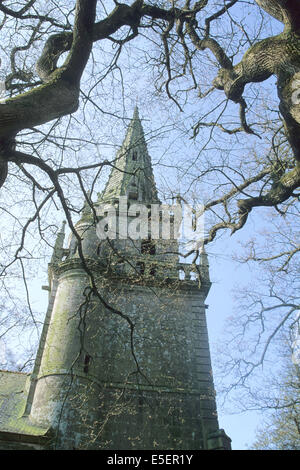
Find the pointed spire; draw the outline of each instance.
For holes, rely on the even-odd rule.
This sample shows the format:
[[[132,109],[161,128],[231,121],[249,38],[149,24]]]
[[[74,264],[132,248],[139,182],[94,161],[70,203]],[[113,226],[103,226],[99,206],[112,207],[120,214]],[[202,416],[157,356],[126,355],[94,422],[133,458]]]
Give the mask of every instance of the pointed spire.
[[[159,202],[151,163],[151,159],[148,153],[147,146],[141,121],[139,115],[138,107],[136,106],[134,110],[133,116],[127,130],[126,135],[121,148],[117,154],[114,164],[115,166],[112,170],[109,179],[103,192],[101,199],[106,201],[111,200],[120,196],[127,196],[129,200],[136,200],[149,203]]]
[[[131,119],[135,120],[139,120],[139,114],[138,107],[136,104],[134,111],[133,118]]]
[[[65,233],[65,229],[66,221],[63,221],[61,229],[57,236],[53,250],[53,253],[51,259],[51,263],[56,263],[61,261],[63,256],[64,251],[63,244],[64,246]]]

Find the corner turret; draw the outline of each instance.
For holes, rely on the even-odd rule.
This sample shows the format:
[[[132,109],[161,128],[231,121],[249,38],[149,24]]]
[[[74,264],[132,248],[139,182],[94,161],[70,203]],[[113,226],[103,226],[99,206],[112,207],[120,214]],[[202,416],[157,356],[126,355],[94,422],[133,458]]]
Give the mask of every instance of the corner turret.
[[[63,221],[61,229],[57,236],[53,250],[53,253],[51,259],[51,263],[56,263],[60,262],[65,254],[65,251],[63,245],[64,245],[65,233],[65,229],[66,221]]]

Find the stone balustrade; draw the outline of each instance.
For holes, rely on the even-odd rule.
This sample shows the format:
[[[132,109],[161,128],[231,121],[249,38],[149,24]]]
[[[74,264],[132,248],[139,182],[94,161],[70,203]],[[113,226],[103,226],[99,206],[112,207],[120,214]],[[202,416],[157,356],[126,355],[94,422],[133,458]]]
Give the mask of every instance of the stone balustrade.
[[[199,274],[195,265],[186,263],[170,262],[163,260],[160,261],[150,256],[144,256],[142,257],[134,257],[127,260],[125,259],[115,264],[113,270],[117,272],[121,275],[130,275],[132,276],[139,275],[147,277],[153,276],[168,279],[183,281],[190,281],[199,282]]]

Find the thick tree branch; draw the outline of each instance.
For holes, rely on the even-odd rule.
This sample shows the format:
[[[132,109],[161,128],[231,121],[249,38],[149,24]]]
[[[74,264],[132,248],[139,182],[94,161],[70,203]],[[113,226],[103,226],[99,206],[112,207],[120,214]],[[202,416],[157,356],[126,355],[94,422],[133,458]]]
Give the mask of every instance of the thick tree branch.
[[[295,189],[297,189],[300,185],[300,165],[298,164],[290,171],[286,173],[277,181],[273,184],[271,189],[267,193],[257,197],[253,197],[246,199],[238,201],[239,213],[239,222],[237,228],[233,228],[233,232],[242,227],[245,223],[251,210],[255,207],[259,207],[262,206],[266,207],[270,206],[273,207],[279,204],[284,202],[292,196]]]
[[[7,158],[14,136],[22,129],[39,125],[59,117],[73,112],[77,109],[80,90],[80,79],[89,57],[93,42],[92,35],[92,30],[95,18],[96,4],[96,0],[77,0],[76,9],[75,21],[72,44],[69,54],[63,66],[53,73],[48,83],[40,86],[28,92],[7,100],[0,105],[0,160],[1,164],[0,185],[5,181],[7,169]]]
[[[256,0],[256,3],[261,7],[269,14],[278,20],[285,24],[285,27],[294,31],[299,31],[300,25],[300,6],[299,1],[295,0]]]

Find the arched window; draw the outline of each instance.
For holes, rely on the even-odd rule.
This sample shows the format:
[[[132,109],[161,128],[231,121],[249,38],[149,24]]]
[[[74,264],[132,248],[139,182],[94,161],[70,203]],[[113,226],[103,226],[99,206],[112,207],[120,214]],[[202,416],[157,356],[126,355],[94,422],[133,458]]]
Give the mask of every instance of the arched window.
[[[183,269],[179,269],[179,279],[181,280],[185,280],[185,273]]]
[[[138,197],[139,193],[137,184],[135,176],[132,176],[128,183],[128,187],[127,192],[128,198],[134,200],[138,200]]]

